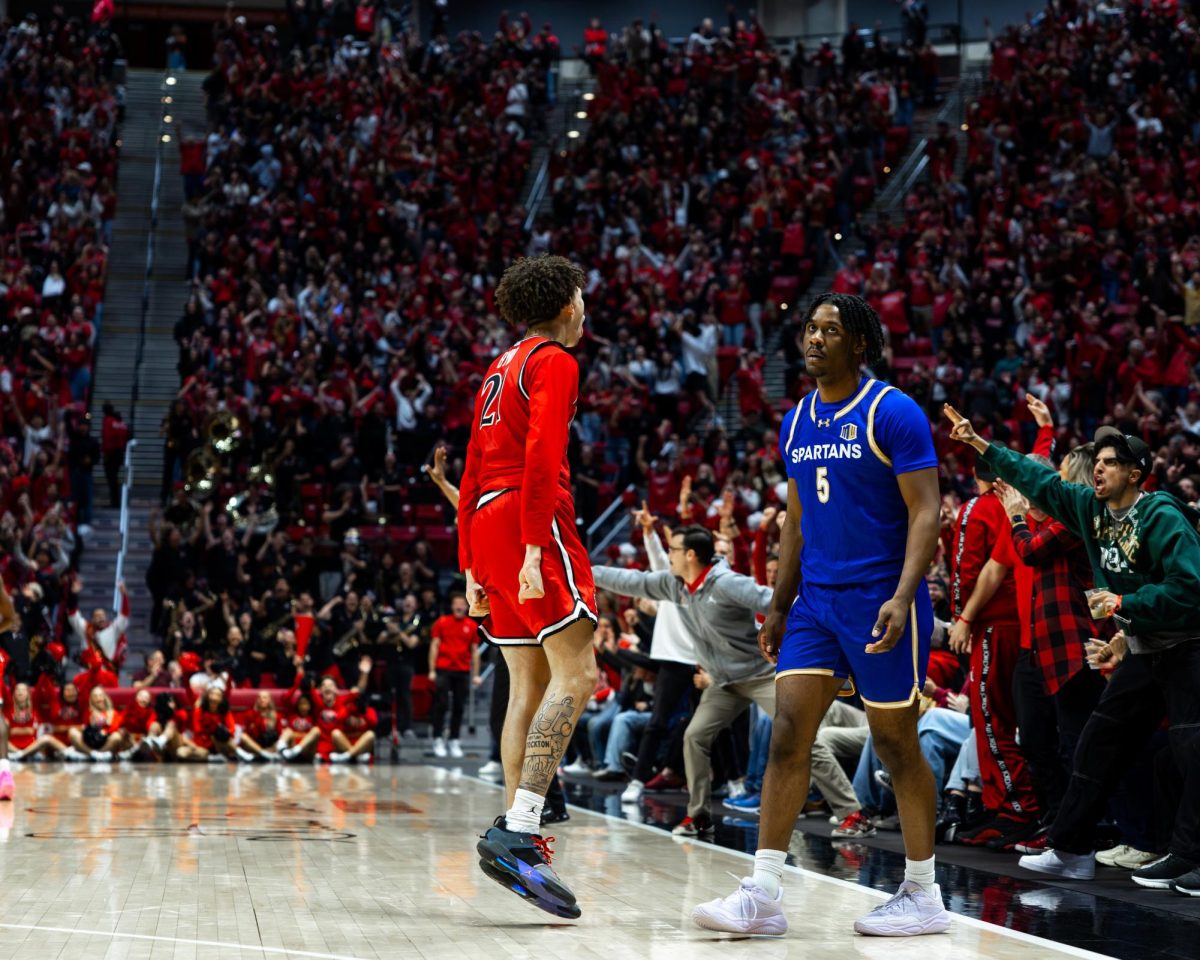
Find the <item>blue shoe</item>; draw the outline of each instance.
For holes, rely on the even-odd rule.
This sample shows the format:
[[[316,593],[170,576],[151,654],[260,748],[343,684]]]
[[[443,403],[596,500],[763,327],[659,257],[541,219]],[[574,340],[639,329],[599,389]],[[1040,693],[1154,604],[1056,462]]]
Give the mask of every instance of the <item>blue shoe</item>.
[[[486,875],[544,911],[563,918],[574,919],[582,915],[574,896],[549,865],[552,854],[549,844],[554,838],[544,838],[539,835],[506,830],[504,818],[499,816],[493,825],[480,840],[477,846],[481,867]]]
[[[750,793],[738,798],[725,800],[722,805],[725,807],[743,813],[759,813],[761,806],[761,794],[757,793]]]

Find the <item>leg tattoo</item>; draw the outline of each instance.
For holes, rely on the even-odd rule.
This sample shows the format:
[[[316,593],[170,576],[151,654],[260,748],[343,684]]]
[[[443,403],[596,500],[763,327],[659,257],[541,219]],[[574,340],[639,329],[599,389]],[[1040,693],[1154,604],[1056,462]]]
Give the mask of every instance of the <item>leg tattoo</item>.
[[[557,700],[552,696],[545,700],[532,721],[527,739],[520,788],[544,795],[564,754],[573,732],[574,698],[568,695]]]

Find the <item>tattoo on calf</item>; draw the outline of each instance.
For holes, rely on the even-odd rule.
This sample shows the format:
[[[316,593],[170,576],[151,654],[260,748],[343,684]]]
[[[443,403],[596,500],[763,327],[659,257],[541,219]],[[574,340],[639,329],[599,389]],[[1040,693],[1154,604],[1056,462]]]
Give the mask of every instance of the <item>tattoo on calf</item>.
[[[568,745],[574,728],[575,700],[570,696],[565,696],[559,701],[552,697],[544,701],[532,722],[526,745],[520,788],[544,794],[548,788]]]

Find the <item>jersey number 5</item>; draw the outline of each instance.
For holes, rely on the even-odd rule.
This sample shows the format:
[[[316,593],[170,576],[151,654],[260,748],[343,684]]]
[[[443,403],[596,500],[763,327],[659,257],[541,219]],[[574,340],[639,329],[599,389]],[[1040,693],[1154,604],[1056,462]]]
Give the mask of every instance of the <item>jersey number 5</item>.
[[[479,423],[481,428],[492,426],[499,421],[499,402],[504,380],[503,374],[496,373],[489,377],[483,385],[483,395],[482,410]]]
[[[828,503],[830,498],[830,488],[827,467],[818,467],[816,470],[816,491],[819,502],[824,503]]]

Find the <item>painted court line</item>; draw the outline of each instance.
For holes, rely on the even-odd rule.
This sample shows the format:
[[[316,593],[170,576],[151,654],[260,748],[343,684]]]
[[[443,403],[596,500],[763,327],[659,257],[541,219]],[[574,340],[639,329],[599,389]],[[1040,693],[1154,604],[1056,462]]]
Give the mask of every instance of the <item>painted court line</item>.
[[[1081,960],[1113,960],[1109,956],[952,912],[954,922],[1027,943],[1043,949],[1051,948],[1060,955],[1075,957]],[[785,870],[808,877],[820,882],[838,886],[871,896],[880,900],[888,899],[891,894],[844,879],[825,875],[807,868],[785,864]],[[612,821],[622,826],[643,830],[662,838],[671,836],[660,828],[571,804],[571,810]],[[726,854],[753,861],[753,854],[726,848],[709,841],[688,838],[685,842],[702,845]],[[470,780],[502,791],[503,785],[486,779],[462,773],[461,779]]]
[[[133,940],[161,942],[216,947],[228,950],[246,951],[295,957],[315,958],[313,960],[364,960],[358,957],[268,946],[175,937],[126,933],[117,931],[35,925],[0,922],[0,928],[81,935]]]

